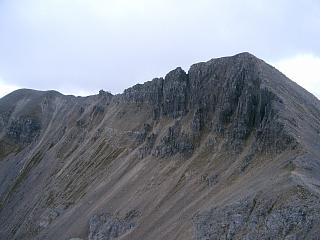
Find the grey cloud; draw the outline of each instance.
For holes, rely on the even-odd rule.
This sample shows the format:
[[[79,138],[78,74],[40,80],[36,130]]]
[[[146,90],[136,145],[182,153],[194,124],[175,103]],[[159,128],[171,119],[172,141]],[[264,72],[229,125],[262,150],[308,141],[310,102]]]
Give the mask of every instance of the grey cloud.
[[[117,93],[138,82],[143,82],[157,76],[161,76],[176,66],[181,66],[186,69],[193,63],[220,56],[229,55],[243,51],[249,51],[269,61],[273,61],[302,52],[311,52],[320,57],[320,46],[317,41],[320,37],[320,5],[318,1],[291,1],[287,0],[257,1],[250,0],[240,1],[178,0],[174,1],[164,0],[149,1],[145,0],[130,1],[126,0],[109,1],[93,0],[64,1],[58,0],[36,1],[38,0],[2,0],[0,4],[0,77],[15,85],[40,89],[58,89],[68,93],[82,90],[97,91],[101,88]]]

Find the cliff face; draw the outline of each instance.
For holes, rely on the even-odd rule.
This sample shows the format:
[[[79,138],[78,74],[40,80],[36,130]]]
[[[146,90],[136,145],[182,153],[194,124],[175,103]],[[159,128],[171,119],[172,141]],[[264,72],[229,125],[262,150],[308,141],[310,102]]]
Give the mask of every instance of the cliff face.
[[[18,90],[0,99],[0,239],[68,239],[77,237],[85,239],[284,239],[312,238],[319,236],[320,188],[320,103],[317,99],[272,67],[248,53],[243,53],[234,56],[216,59],[193,65],[187,73],[180,68],[171,71],[164,77],[131,87],[120,94],[115,96],[101,90],[98,95],[86,97],[65,96],[53,91]]]

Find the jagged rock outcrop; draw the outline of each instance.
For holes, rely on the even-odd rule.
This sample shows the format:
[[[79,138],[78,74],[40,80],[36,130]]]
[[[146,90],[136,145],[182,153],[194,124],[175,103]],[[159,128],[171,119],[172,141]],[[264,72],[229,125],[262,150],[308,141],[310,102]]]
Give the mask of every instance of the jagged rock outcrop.
[[[65,96],[55,91],[44,92],[24,89],[16,91],[0,99],[0,239],[187,239],[315,239],[319,236],[320,152],[320,101],[272,67],[247,52],[235,56],[216,59],[192,65],[188,72],[178,68],[170,72],[164,77],[131,87],[117,96],[102,90],[97,95],[86,97]],[[139,209],[138,215],[131,209]]]
[[[135,227],[135,221],[139,214],[138,212],[133,210],[127,213],[123,219],[113,216],[107,213],[105,214],[94,215],[89,221],[89,235],[88,240],[109,240],[116,239],[122,236]]]
[[[175,122],[174,126],[170,126],[165,134],[161,139],[159,144],[156,146],[153,152],[153,156],[160,157],[166,157],[174,155],[178,153],[186,155],[191,155],[194,149],[194,146],[192,142],[192,138],[189,134],[182,132],[181,131],[181,123],[179,122]]]
[[[319,224],[320,218],[319,199],[308,192],[298,188],[295,194],[288,193],[278,196],[274,199],[268,196],[248,198],[224,207],[211,209],[209,212],[205,212],[195,216],[194,221],[196,228],[196,239],[202,240],[203,239],[312,239],[319,230],[314,231],[314,224]]]

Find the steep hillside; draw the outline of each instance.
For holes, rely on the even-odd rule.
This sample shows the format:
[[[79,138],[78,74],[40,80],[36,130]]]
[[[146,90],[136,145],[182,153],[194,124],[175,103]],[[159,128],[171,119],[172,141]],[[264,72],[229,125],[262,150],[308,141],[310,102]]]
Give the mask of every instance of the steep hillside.
[[[0,99],[0,239],[66,239],[77,238],[93,240],[112,239],[130,240],[183,239],[316,239],[320,234],[320,101],[269,65],[248,53],[242,53],[234,56],[216,59],[193,65],[187,73],[178,68],[168,73],[165,78],[159,78],[132,87],[117,96],[101,90],[98,95],[86,97],[65,96],[55,91],[44,92],[24,89],[16,91]]]

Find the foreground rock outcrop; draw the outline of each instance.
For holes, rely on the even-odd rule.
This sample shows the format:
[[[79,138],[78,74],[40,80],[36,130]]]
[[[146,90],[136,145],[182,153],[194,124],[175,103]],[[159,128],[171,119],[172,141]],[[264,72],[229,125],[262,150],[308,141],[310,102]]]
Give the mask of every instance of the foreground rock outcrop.
[[[297,188],[295,194],[286,193],[285,196],[270,197],[266,196],[258,198],[256,197],[245,199],[222,208],[214,208],[208,211],[195,216],[194,221],[196,228],[196,239],[312,239],[316,237],[318,233],[314,226],[320,224],[320,217],[319,198],[314,196],[308,192],[304,192],[304,189]]]
[[[54,91],[43,92],[25,89],[16,91],[0,99],[0,239],[88,239],[92,240],[131,239],[315,239],[319,236],[320,202],[320,103],[318,99],[287,78],[273,67],[248,53],[242,53],[234,56],[216,59],[194,65],[186,72],[178,67],[164,77],[133,86],[117,96],[101,90],[98,95],[86,97],[66,96]]]

